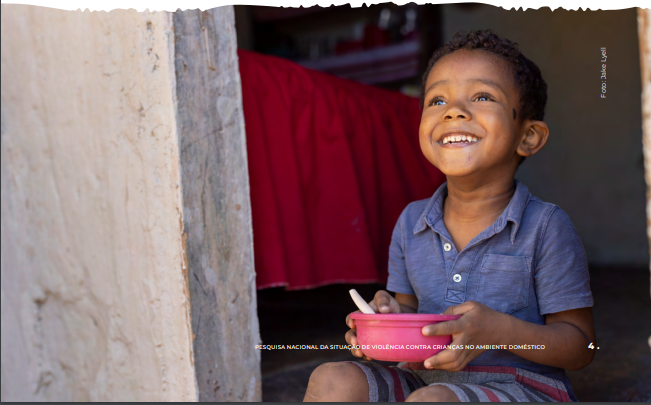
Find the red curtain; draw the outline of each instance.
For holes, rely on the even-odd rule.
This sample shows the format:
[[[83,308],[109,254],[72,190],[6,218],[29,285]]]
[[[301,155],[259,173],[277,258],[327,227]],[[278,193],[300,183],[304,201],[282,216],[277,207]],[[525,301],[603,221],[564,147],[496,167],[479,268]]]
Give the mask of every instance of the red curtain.
[[[257,288],[284,286],[288,289],[304,289],[335,283],[355,283],[386,282],[389,244],[394,224],[408,202],[430,197],[445,177],[423,157],[419,147],[418,132],[421,111],[417,99],[306,69],[286,60],[240,50],[239,59],[248,154]]]

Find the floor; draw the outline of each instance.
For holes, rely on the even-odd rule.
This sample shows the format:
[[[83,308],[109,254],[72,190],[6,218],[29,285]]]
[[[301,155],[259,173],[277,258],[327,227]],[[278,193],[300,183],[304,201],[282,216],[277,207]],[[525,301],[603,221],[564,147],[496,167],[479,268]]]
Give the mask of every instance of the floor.
[[[649,296],[649,270],[637,268],[591,268],[592,289],[595,300],[594,313],[599,349],[592,364],[583,370],[568,372],[576,395],[582,401],[651,401],[651,354],[647,341],[651,333],[651,300]],[[335,285],[307,291],[286,292],[281,289],[271,289],[258,292],[258,301],[261,337],[264,345],[345,345],[344,334],[348,331],[344,321],[347,314],[356,309],[348,294],[349,288],[356,288],[364,298],[370,298],[382,285]],[[277,350],[262,350],[263,402],[291,402],[302,401],[311,371],[323,362],[355,359],[346,349],[313,349]]]

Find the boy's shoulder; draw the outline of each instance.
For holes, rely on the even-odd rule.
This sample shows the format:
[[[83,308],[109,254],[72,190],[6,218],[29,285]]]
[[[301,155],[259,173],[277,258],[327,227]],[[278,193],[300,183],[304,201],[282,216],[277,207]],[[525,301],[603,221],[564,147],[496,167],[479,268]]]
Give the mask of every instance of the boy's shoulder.
[[[552,203],[544,201],[537,197],[530,194],[529,198],[526,204],[524,214],[543,214],[551,215],[555,211],[561,210],[560,207]]]
[[[551,210],[555,208],[559,209],[558,208],[558,206],[552,203],[544,201],[537,197],[531,194],[530,195],[528,203],[533,203],[539,207],[544,209]]]
[[[421,200],[414,201],[408,204],[404,210],[404,214],[411,216],[418,216],[422,214],[427,206],[431,201],[433,197],[429,197]]]
[[[523,216],[528,215],[534,215],[541,223],[541,225],[547,226],[551,221],[555,224],[565,223],[572,224],[571,220],[568,214],[556,204],[544,201],[537,197],[531,195],[525,209]]]
[[[545,250],[562,250],[571,245],[578,250],[584,251],[578,233],[568,214],[556,204],[544,201],[528,192],[528,197],[521,212],[520,216],[511,214],[510,217],[516,220],[515,231],[518,238],[524,241],[529,241],[536,244],[536,251]]]
[[[415,201],[408,204],[401,213],[396,223],[394,230],[394,237],[398,235],[400,239],[409,238],[409,234],[415,233],[414,230],[425,227],[424,217],[424,213],[432,201],[432,197],[429,198]],[[420,223],[420,227],[416,225]]]
[[[400,219],[404,222],[405,226],[411,224],[412,228],[418,220],[422,217],[426,210],[432,204],[433,196],[425,199],[414,201],[408,204],[403,211]]]

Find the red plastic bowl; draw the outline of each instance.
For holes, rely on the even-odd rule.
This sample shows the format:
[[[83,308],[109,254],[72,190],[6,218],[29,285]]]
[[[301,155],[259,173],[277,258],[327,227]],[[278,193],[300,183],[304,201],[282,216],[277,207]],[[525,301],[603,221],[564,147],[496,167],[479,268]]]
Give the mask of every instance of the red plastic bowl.
[[[458,319],[461,315],[419,314],[372,314],[352,313],[351,318],[355,323],[358,342],[363,353],[372,359],[396,362],[421,362],[443,350],[440,346],[450,345],[452,339],[451,335],[431,336],[424,336],[421,329],[427,325]]]

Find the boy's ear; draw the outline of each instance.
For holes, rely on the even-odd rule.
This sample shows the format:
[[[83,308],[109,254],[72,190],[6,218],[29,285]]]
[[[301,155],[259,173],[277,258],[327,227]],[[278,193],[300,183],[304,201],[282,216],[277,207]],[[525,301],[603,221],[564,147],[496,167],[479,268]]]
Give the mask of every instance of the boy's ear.
[[[544,121],[526,120],[524,124],[523,123],[524,132],[516,150],[518,155],[527,157],[536,154],[547,142],[549,135],[549,127]]]

